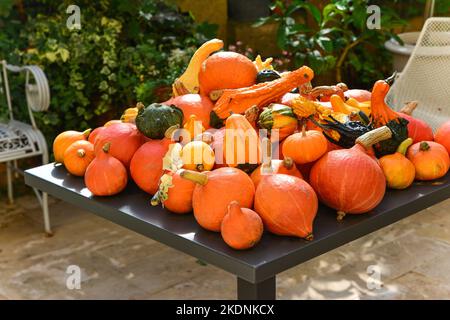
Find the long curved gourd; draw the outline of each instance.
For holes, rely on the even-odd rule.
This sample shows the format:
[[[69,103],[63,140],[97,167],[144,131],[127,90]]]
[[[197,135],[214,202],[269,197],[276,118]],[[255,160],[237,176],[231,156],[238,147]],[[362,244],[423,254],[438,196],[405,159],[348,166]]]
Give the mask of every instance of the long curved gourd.
[[[210,54],[223,48],[224,44],[222,40],[217,39],[213,39],[206,42],[198,48],[192,57],[185,72],[176,80],[172,86],[173,94],[175,97],[181,95],[192,93],[199,93],[199,85],[198,74],[200,70],[202,63],[208,58]]]

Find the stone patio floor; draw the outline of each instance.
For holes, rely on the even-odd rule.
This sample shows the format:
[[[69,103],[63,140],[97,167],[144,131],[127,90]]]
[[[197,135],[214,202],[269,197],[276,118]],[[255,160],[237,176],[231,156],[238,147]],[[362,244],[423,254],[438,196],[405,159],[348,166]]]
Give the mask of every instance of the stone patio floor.
[[[7,205],[5,199],[0,199],[0,299],[235,299],[236,277],[213,266],[204,264],[189,256],[132,232],[61,201],[52,199],[50,208],[55,235],[49,239],[45,237],[42,230],[41,211],[35,198],[31,195],[18,198],[15,205]],[[277,278],[277,298],[282,299],[450,299],[450,199],[417,214],[282,273]],[[78,265],[82,272],[81,290],[70,290],[66,288],[67,270],[68,265]],[[373,288],[377,278],[368,274],[368,268],[381,269],[380,286]]]

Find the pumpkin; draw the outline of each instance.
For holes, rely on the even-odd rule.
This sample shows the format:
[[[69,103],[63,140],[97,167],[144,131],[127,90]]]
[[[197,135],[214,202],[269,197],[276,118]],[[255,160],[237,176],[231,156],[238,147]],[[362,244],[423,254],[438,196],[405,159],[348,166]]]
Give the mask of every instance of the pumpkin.
[[[255,188],[257,188],[261,180],[267,176],[274,174],[285,174],[295,176],[301,179],[303,179],[302,175],[295,165],[292,159],[287,157],[282,160],[272,160],[267,164],[263,164],[253,171],[251,175],[251,179],[255,185]]]
[[[96,150],[96,155],[94,159],[87,168],[85,174],[84,179],[86,186],[94,196],[107,196],[114,195],[121,192],[126,187],[128,178],[127,170],[126,169],[122,162],[110,155],[109,150],[111,145],[108,141],[101,149]]]
[[[139,112],[138,113],[135,120],[138,130],[145,136],[152,139],[160,139],[164,138],[165,132],[170,128],[176,126],[180,128],[183,122],[183,113],[181,109],[173,105],[155,103],[151,104],[146,107],[141,103],[138,103]]]
[[[373,156],[369,155],[367,149],[374,144],[385,139],[389,139],[392,135],[390,129],[384,126],[369,132],[359,137],[356,143],[352,148],[336,150],[329,152],[316,162],[312,168],[310,173],[309,180],[312,186],[317,193],[321,201],[328,206],[337,210],[339,222],[347,214],[361,214],[369,211],[376,207],[381,201],[385,193],[386,185],[386,180],[383,172],[377,161]]]
[[[164,207],[173,213],[180,214],[185,214],[192,211],[192,197],[195,186],[195,183],[186,179],[181,178],[180,174],[181,170],[165,174],[161,177],[158,190],[153,197],[151,203],[154,206],[162,203]]]
[[[263,69],[257,73],[256,79],[256,83],[261,83],[270,81],[278,79],[281,77],[279,73],[275,70],[269,69]]]
[[[185,94],[168,100],[163,104],[173,105],[177,107],[183,111],[183,126],[189,120],[190,115],[195,115],[199,121],[201,121],[204,128],[207,129],[210,127],[210,114],[214,106],[212,102],[208,97],[197,94]]]
[[[416,173],[415,175],[415,179],[424,181],[437,179],[443,177],[447,172],[449,170],[450,162],[449,156],[447,150],[441,144],[431,141],[423,141],[413,145],[408,149],[407,156],[410,161],[414,164]]]
[[[282,148],[282,152],[285,157],[289,157],[293,159],[296,164],[303,164],[315,161],[325,154],[328,148],[328,144],[326,139],[324,135],[320,132],[315,130],[310,130],[306,131],[304,125],[301,133],[296,133],[286,138],[283,144]]]
[[[280,141],[284,139],[288,136],[294,133],[297,128],[297,123],[298,121],[296,116],[291,108],[285,105],[273,103],[263,110],[259,116],[258,124],[260,128],[269,130],[270,136],[274,136],[271,131],[278,132],[278,140]]]
[[[382,156],[388,154],[394,153],[403,141],[408,138],[408,120],[401,117],[387,105],[385,101],[387,93],[389,92],[392,79],[388,79],[386,80],[380,80],[375,83],[372,90],[371,99],[371,123],[375,129],[382,126],[386,126],[390,128],[393,136],[389,139],[385,140],[374,146],[377,156]]]
[[[306,66],[303,66],[278,79],[268,82],[261,83],[248,87],[237,89],[226,89],[216,103],[210,117],[211,125],[215,127],[223,125],[223,121],[233,113],[243,113],[250,108],[254,106],[261,108],[266,107],[269,103],[279,101],[286,93],[299,86],[312,80],[314,76],[313,70]]]
[[[95,144],[95,140],[98,134],[104,129],[106,128],[104,127],[98,127],[96,128],[89,134],[88,141],[92,143],[93,145]]]
[[[88,129],[82,132],[71,130],[60,133],[55,139],[53,143],[53,150],[55,162],[62,163],[64,162],[64,154],[67,148],[74,142],[80,140],[87,140],[90,133],[92,129]]]
[[[180,173],[181,177],[194,182],[197,184],[194,190],[192,199],[194,216],[197,222],[204,228],[211,231],[219,232],[223,218],[227,212],[228,204],[232,201],[237,201],[243,208],[251,208],[253,204],[253,200],[255,192],[255,188],[251,179],[245,172],[236,168],[224,167],[208,172],[200,172],[185,170]]]
[[[237,114],[233,114],[227,118],[225,126],[224,149],[224,155],[226,164],[231,167],[247,168],[251,170],[256,168],[260,162],[260,143],[258,135],[256,131],[244,115]]]
[[[88,166],[95,157],[93,144],[88,141],[84,140],[78,140],[71,144],[66,150],[64,154],[64,165],[67,170],[72,174],[76,176],[83,176]]]
[[[135,153],[130,164],[130,173],[135,183],[144,191],[152,195],[156,193],[158,189],[159,180],[163,173],[163,159],[169,148],[169,146],[172,142],[168,139],[164,139],[160,140],[152,140],[143,144]]]
[[[185,145],[182,149],[181,154],[181,159],[183,163],[183,168],[190,170],[203,171],[208,171],[212,169],[214,165],[215,159],[214,151],[212,149],[208,144],[202,141],[191,141]]]
[[[183,95],[189,93],[199,93],[199,82],[198,75],[200,70],[203,63],[212,53],[221,49],[224,44],[222,40],[218,39],[212,39],[202,44],[195,52],[192,57],[184,73],[177,79],[175,81],[172,86],[173,96],[178,96]]]
[[[261,181],[256,190],[255,199],[255,211],[260,215],[267,230],[278,235],[299,237],[309,240],[313,238],[312,232],[313,222],[318,209],[318,200],[316,194],[310,185],[300,178],[283,174],[276,174],[268,176]]]
[[[450,155],[450,121],[447,121],[439,127],[437,131],[436,130],[435,138],[434,140],[438,143],[444,146]]]
[[[360,89],[351,89],[344,91],[344,93],[345,99],[352,98],[360,102],[370,101],[371,99],[371,92],[366,90]]]
[[[143,138],[134,124],[128,123],[118,123],[109,126],[100,131],[95,139],[94,145],[96,150],[102,148],[107,141],[111,143],[109,154],[119,160],[128,168],[131,160],[135,152],[143,144]]]
[[[248,87],[256,83],[257,70],[253,62],[244,55],[234,52],[223,51],[213,54],[204,61],[199,71],[198,76],[200,87],[200,93],[203,95],[208,96],[212,90],[225,89],[233,89],[237,88]]]
[[[232,201],[228,206],[227,214],[225,215],[221,224],[221,235],[224,241],[232,248],[238,250],[244,250],[252,247],[259,242],[263,233],[263,224],[259,215],[253,210],[246,208],[242,208],[237,201]]]
[[[415,168],[412,162],[406,158],[405,154],[408,147],[412,144],[413,140],[410,137],[403,142],[399,146],[396,153],[388,155],[383,156],[379,161],[386,178],[387,186],[393,189],[404,189],[408,187],[413,183],[415,176]]]
[[[331,100],[331,96],[336,95],[344,99],[344,91],[348,90],[348,88],[346,84],[342,83],[338,83],[338,84],[330,86],[320,86],[312,88],[308,94],[311,100],[318,100],[324,102],[332,101]]]
[[[413,117],[412,113],[415,109],[419,103],[413,101],[406,104],[397,114],[401,117],[405,119],[409,122],[407,126],[408,130],[408,137],[412,138],[414,143],[422,141],[433,141],[434,139],[432,128],[424,121],[420,119]]]
[[[202,124],[202,122],[198,120],[196,114],[191,114],[187,122],[185,123],[183,128],[189,132],[190,139],[192,140],[197,136],[201,134],[205,131],[205,129]]]

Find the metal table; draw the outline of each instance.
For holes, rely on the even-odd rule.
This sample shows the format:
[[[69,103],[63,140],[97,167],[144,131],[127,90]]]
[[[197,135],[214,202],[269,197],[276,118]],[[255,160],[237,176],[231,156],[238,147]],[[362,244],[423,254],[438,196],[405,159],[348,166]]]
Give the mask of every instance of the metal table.
[[[335,211],[321,205],[314,223],[314,240],[310,242],[296,238],[276,236],[265,232],[260,242],[252,249],[245,251],[235,251],[226,245],[219,234],[202,229],[196,222],[192,215],[174,215],[159,207],[151,207],[150,196],[142,191],[131,181],[123,193],[110,197],[93,197],[85,186],[82,178],[71,176],[63,166],[48,164],[25,171],[25,183],[48,193],[55,197],[85,209],[108,220],[223,269],[237,276],[237,299],[275,299],[276,295],[275,276],[283,271],[365,235],[446,199],[450,196],[450,173],[437,182],[431,183],[417,183],[405,191],[388,191],[382,203],[371,213],[354,216],[346,216],[343,222],[337,222]]]

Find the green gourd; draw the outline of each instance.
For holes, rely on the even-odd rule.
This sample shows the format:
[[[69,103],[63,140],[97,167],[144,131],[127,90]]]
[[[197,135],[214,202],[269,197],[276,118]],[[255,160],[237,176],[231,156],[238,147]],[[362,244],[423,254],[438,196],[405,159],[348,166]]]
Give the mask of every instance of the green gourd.
[[[176,106],[157,103],[153,103],[145,107],[142,103],[138,103],[137,107],[139,110],[135,122],[138,129],[145,136],[152,139],[160,139],[164,138],[166,130],[175,126],[181,127],[183,120],[183,111]]]

